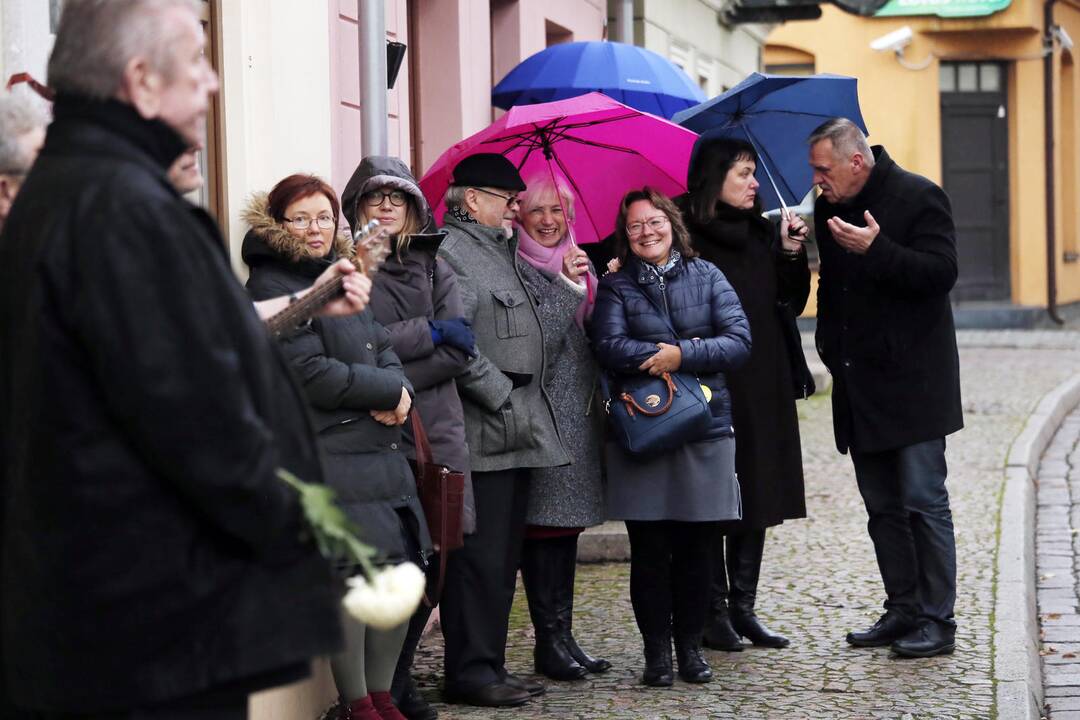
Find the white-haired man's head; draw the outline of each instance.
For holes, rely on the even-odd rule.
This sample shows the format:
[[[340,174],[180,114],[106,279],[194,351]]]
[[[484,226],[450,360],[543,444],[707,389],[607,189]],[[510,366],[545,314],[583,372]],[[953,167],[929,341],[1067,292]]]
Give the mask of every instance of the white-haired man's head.
[[[44,141],[47,116],[44,110],[32,96],[22,92],[0,92],[0,227],[6,218],[24,177],[29,171]]]
[[[809,161],[813,171],[813,182],[819,187],[824,198],[834,204],[845,203],[853,199],[863,188],[868,180],[875,162],[872,151],[862,130],[853,122],[844,118],[833,118],[820,125],[809,137],[808,142],[810,146]]]
[[[159,119],[169,125],[191,144],[199,142],[204,134],[209,98],[218,88],[218,79],[204,56],[205,39],[194,0],[65,0],[48,69],[49,84],[59,96],[72,95],[101,100],[114,98],[131,105],[146,119]]]

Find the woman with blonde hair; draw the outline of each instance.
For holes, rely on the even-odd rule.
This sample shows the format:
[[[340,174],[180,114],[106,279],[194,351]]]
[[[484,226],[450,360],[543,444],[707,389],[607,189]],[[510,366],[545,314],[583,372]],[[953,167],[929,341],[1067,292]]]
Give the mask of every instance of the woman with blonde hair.
[[[569,466],[532,469],[525,539],[520,567],[536,638],[534,660],[537,671],[554,680],[574,680],[610,669],[610,662],[584,653],[572,634],[574,590],[578,537],[585,528],[604,521],[600,457],[600,416],[592,402],[598,373],[587,334],[597,287],[597,277],[588,260],[571,238],[576,200],[567,182],[546,173],[526,179],[527,189],[520,194],[518,263],[525,284],[538,302],[538,312],[545,342],[547,391],[552,401],[560,435],[572,462]]]

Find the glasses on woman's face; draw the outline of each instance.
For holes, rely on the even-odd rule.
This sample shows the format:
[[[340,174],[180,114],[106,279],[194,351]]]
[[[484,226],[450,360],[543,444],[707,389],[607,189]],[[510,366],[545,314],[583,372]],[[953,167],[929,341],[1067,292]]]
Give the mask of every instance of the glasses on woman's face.
[[[661,232],[669,222],[667,216],[657,216],[643,221],[635,222],[627,225],[625,229],[629,238],[635,238],[639,237],[644,233],[646,226],[657,233]]]
[[[297,230],[305,230],[309,228],[313,221],[321,230],[326,230],[333,229],[335,225],[334,219],[328,215],[319,215],[314,221],[307,216],[300,215],[290,219],[284,219]]]
[[[388,198],[391,204],[399,207],[405,204],[407,197],[406,192],[399,190],[385,191],[377,190],[368,192],[363,195],[364,202],[369,206],[375,207],[381,205],[384,199]]]

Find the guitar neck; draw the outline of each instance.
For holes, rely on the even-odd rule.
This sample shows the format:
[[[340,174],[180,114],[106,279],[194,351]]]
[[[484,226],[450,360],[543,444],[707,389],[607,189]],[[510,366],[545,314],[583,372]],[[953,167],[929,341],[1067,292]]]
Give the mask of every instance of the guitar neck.
[[[331,281],[317,287],[282,310],[268,319],[266,325],[272,336],[277,337],[291,331],[309,320],[323,308],[329,302],[342,294],[343,290],[343,278],[339,277]]]

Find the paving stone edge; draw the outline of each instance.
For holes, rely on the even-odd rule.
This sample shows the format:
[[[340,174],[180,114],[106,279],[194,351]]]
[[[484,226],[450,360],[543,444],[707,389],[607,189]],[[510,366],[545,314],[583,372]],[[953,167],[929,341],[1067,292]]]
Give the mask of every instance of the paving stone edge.
[[[1065,416],[1080,403],[1080,375],[1075,375],[1044,396],[1011,446],[1007,457],[997,553],[994,635],[994,669],[996,717],[1000,720],[1039,720],[1044,701],[1039,651],[1039,635],[1036,600],[1035,539],[1035,481],[1041,456]]]

